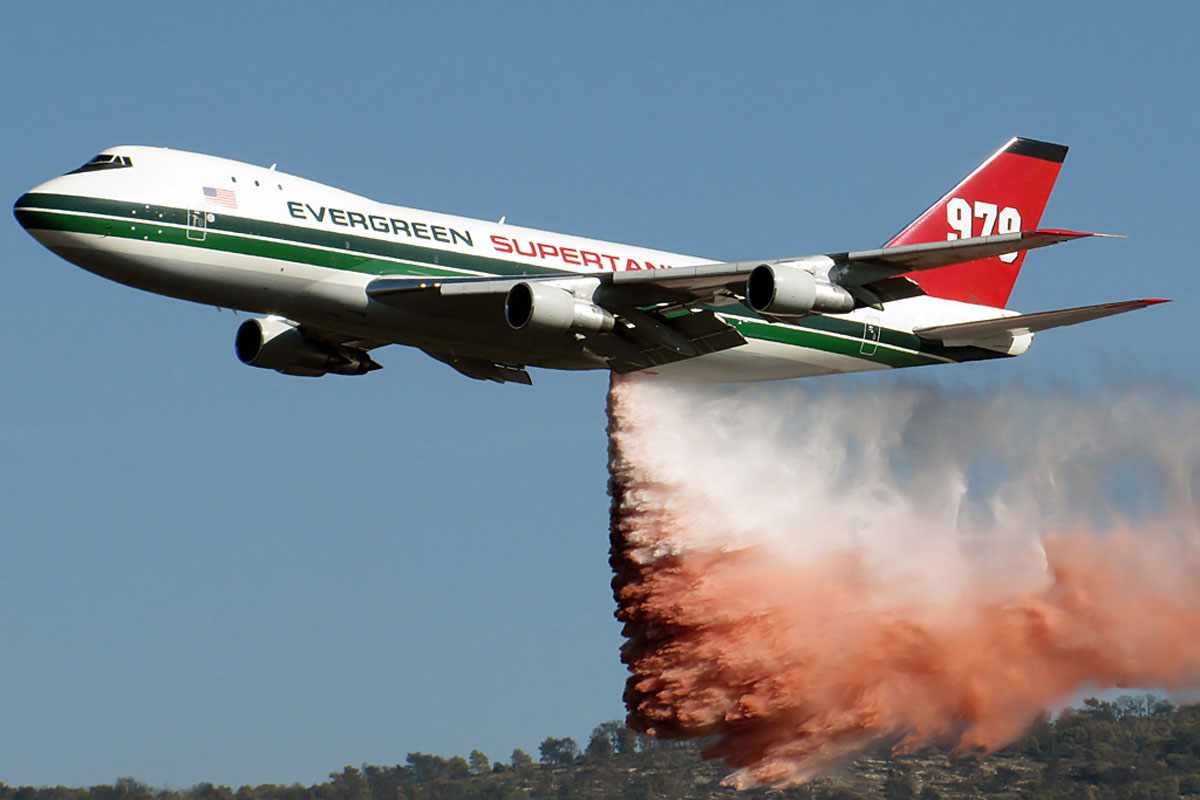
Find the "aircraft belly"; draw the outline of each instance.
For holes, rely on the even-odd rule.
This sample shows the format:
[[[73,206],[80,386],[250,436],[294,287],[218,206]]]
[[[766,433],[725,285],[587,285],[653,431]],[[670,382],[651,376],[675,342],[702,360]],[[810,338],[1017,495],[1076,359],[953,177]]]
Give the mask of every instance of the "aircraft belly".
[[[384,340],[392,340],[391,331],[410,329],[409,315],[369,302],[364,287],[374,276],[251,255],[166,243],[68,232],[39,230],[34,232],[39,241],[65,259],[103,277],[146,291],[191,301],[254,313],[279,314],[302,322]]]
[[[58,231],[36,231],[35,236],[48,248],[67,260],[103,277],[140,289],[191,301],[260,313],[278,312],[281,300],[301,294],[313,284],[320,269],[257,257],[158,242]]]
[[[684,381],[707,382],[741,382],[790,379],[842,373],[866,371],[888,368],[883,364],[812,348],[750,338],[744,346],[664,365],[638,374]]]
[[[498,300],[493,308],[474,309],[472,314],[423,314],[371,301],[364,288],[374,276],[255,256],[167,243],[69,232],[37,230],[32,232],[42,244],[65,259],[103,277],[150,292],[196,302],[255,313],[279,314],[300,322],[365,339],[398,343],[512,364],[525,364],[560,369],[603,369],[606,363],[584,353],[573,339],[530,341],[527,335],[512,331],[504,321],[502,305]]]

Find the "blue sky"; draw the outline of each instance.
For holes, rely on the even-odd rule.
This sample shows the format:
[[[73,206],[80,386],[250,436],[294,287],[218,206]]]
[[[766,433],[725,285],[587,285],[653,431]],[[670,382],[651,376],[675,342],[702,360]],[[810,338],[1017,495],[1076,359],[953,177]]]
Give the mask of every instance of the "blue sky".
[[[409,750],[463,754],[476,747],[499,759],[550,734],[585,738],[593,723],[620,716],[623,679],[607,569],[603,374],[536,373],[534,389],[471,382],[414,350],[383,351],[384,370],[363,378],[300,380],[240,366],[232,354],[234,315],[126,289],[77,270],[39,247],[10,218],[0,229],[6,284],[0,299],[0,331],[7,342],[0,436],[0,779],[12,784],[91,784],[130,774],[157,784],[313,781],[346,763],[402,761]],[[1173,296],[1171,306],[1043,336],[1025,359],[922,371],[920,377],[952,384],[1099,382],[1153,375],[1194,387],[1197,181],[1196,7],[1086,4],[696,4],[356,4],[317,11],[299,3],[12,5],[0,38],[5,76],[2,187],[9,198],[116,143],[168,145],[265,164],[398,203],[732,260],[876,246],[1014,133],[1073,145],[1044,223],[1129,234],[1128,240],[1070,244],[1029,257],[1011,304],[1028,311],[1140,296]],[[893,377],[848,380],[869,389]]]

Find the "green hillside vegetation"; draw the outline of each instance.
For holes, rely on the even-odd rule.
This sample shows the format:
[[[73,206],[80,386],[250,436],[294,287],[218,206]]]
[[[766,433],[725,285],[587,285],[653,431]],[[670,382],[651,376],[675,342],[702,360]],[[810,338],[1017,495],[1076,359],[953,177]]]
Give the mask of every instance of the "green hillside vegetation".
[[[761,789],[740,793],[720,785],[729,769],[701,758],[702,742],[663,742],[636,733],[613,721],[600,724],[582,748],[573,738],[545,738],[535,756],[516,749],[505,761],[493,761],[480,751],[451,758],[410,752],[402,765],[345,767],[321,783],[230,787],[204,783],[182,790],[156,790],[132,778],[89,788],[15,787],[0,783],[0,800],[481,800],[621,798],[625,800],[740,797],[818,800],[853,800],[858,797],[897,800],[980,797],[1014,798],[1149,799],[1200,796],[1200,705],[1177,706],[1149,696],[1106,701],[1087,700],[1082,707],[1037,723],[1024,738],[999,753],[986,756],[953,756],[933,750],[893,759],[884,745],[842,766],[836,773],[803,786],[780,790]]]

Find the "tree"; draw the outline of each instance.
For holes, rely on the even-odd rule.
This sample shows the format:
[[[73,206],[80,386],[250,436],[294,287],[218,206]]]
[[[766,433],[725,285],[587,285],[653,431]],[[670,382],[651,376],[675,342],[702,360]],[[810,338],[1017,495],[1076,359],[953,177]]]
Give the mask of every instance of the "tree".
[[[1094,720],[1111,722],[1117,720],[1119,716],[1119,712],[1117,704],[1113,702],[1105,701],[1095,698],[1085,698],[1083,705],[1082,714]]]
[[[191,789],[187,791],[188,796],[194,800],[233,800],[234,795],[231,789],[226,786],[214,786],[212,783],[204,782],[195,785]]]
[[[330,773],[331,795],[338,800],[369,800],[371,796],[370,788],[366,779],[359,770],[351,766],[347,766],[339,773]]]
[[[479,800],[528,800],[528,796],[524,791],[513,785],[508,783],[493,783],[488,784],[483,788],[478,796]]]
[[[461,779],[471,776],[471,771],[467,761],[461,756],[455,756],[445,761],[446,769],[445,777],[451,779]]]
[[[370,789],[371,796],[380,800],[396,800],[404,797],[402,785],[409,779],[409,771],[401,766],[383,767],[372,765],[364,765],[362,769],[363,775]],[[292,793],[286,798],[272,798],[272,800],[308,800],[307,795]],[[303,792],[302,786],[293,787]]]
[[[889,770],[883,786],[883,794],[886,800],[915,800],[916,792],[912,777],[907,769],[893,764],[893,767]]]
[[[445,777],[447,772],[446,760],[438,756],[422,753],[408,753],[406,762],[414,780],[419,783],[427,782]]]
[[[510,759],[513,770],[519,774],[526,773],[533,768],[534,762],[531,756],[521,748],[516,748],[513,752]]]
[[[862,800],[861,796],[852,791],[848,788],[839,786],[834,786],[824,789],[818,796],[823,800]]]
[[[637,732],[625,725],[621,725],[620,730],[614,743],[614,749],[617,754],[622,755],[630,755],[636,752],[637,744]]]
[[[541,744],[539,748],[542,763],[551,766],[566,766],[575,762],[579,754],[578,746],[575,740],[570,737],[557,738],[548,736]]]
[[[636,731],[635,736],[638,751],[642,753],[650,752],[658,748],[659,744],[658,740],[648,734]]]
[[[486,774],[491,768],[490,762],[486,755],[477,749],[471,752],[468,758],[469,767],[471,774],[476,776]]]
[[[594,761],[601,761],[612,757],[614,751],[614,744],[611,736],[602,725],[596,727],[593,731],[586,747],[585,754],[588,759]]]
[[[121,800],[142,800],[150,798],[152,794],[150,787],[138,780],[130,777],[122,777],[115,782],[113,788],[115,797]]]
[[[611,752],[620,755],[628,755],[637,752],[638,736],[637,732],[628,727],[624,722],[614,720],[604,722],[596,726],[592,733],[592,739],[602,735],[609,740]],[[589,740],[588,750],[592,749],[592,741]]]
[[[1017,770],[1005,765],[999,765],[990,780],[985,782],[990,791],[999,792],[1003,791],[1009,788],[1020,779],[1020,774]]]

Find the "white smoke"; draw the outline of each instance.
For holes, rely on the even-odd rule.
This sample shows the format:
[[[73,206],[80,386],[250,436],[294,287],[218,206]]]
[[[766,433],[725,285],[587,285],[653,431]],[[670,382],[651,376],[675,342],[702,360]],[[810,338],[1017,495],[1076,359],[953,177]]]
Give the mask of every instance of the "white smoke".
[[[978,580],[977,569],[1013,578],[1012,567],[1026,578],[1044,574],[1041,535],[1081,528],[1098,531],[1135,518],[1169,519],[1176,534],[1194,539],[1198,533],[1196,495],[1200,482],[1200,403],[1190,395],[1158,387],[1096,393],[1063,390],[1036,392],[1016,387],[981,390],[951,389],[916,382],[862,391],[782,383],[734,388],[630,382],[637,435],[623,440],[627,457],[673,488],[666,506],[689,535],[669,546],[699,549],[767,545],[778,555],[800,560],[853,547],[868,552],[877,568],[926,578],[926,590],[941,594],[961,582]]]

